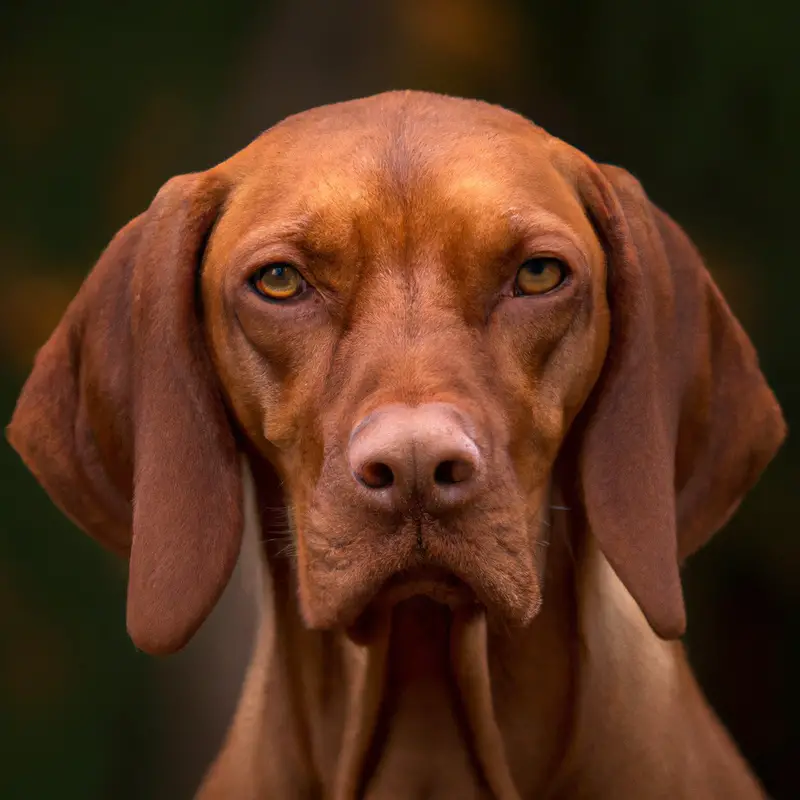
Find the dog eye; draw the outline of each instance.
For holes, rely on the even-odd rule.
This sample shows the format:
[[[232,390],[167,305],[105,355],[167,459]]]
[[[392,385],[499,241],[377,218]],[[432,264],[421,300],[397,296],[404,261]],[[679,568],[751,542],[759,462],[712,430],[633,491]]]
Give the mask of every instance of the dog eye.
[[[307,288],[307,284],[299,272],[289,264],[273,264],[261,268],[250,278],[250,283],[257,293],[270,300],[286,300],[300,295]]]
[[[545,257],[531,259],[525,262],[520,268],[517,275],[515,285],[515,295],[537,295],[545,293],[555,288],[563,282],[567,274],[566,269],[562,262],[554,258]]]

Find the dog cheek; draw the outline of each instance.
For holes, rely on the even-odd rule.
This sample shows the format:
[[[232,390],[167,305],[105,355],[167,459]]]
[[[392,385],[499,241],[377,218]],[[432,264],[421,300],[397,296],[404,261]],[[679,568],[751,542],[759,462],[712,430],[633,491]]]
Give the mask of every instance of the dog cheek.
[[[294,511],[294,534],[297,544],[297,564],[299,599],[303,620],[311,628],[325,628],[336,622],[343,597],[352,589],[352,565],[354,561],[354,550],[361,550],[349,520],[345,520],[333,497],[319,496],[318,485],[310,482],[307,473],[304,480],[294,479],[295,488],[290,492]],[[326,476],[321,476],[319,483],[326,483]],[[331,489],[338,484],[334,478]]]

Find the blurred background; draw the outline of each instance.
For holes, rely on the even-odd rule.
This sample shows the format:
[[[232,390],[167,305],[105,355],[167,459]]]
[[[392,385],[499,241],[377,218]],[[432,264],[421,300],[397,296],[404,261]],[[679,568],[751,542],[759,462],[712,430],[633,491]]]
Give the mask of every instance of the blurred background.
[[[119,227],[146,207],[162,183],[174,174],[203,169],[227,157],[285,115],[316,105],[396,88],[420,88],[480,98],[510,106],[600,160],[624,165],[641,179],[652,198],[683,224],[705,254],[713,274],[755,342],[766,373],[794,429],[800,428],[800,265],[796,256],[800,62],[797,52],[800,6],[772,0],[671,0],[670,4],[625,0],[359,0],[272,2],[220,0],[55,3],[7,1],[0,13],[0,419],[7,420],[31,361],[103,247]],[[252,594],[241,571],[212,617],[186,652],[160,661],[137,653],[124,631],[125,568],[64,520],[4,441],[0,457],[0,798],[189,799],[224,732],[249,652],[253,621]],[[708,696],[775,799],[797,797],[800,715],[800,444],[791,439],[724,533],[691,561],[685,575],[690,625],[687,640],[690,656]]]

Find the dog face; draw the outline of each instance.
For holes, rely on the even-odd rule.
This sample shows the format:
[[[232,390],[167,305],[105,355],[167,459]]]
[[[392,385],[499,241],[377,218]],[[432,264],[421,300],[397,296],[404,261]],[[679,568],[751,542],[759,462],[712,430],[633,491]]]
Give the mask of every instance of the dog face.
[[[36,363],[11,426],[11,440],[57,502],[87,531],[130,556],[129,627],[140,648],[161,652],[178,648],[209,612],[235,563],[242,523],[235,429],[280,478],[297,548],[300,605],[310,627],[349,626],[369,609],[421,591],[449,604],[479,603],[508,623],[527,624],[541,604],[541,555],[554,463],[563,457],[588,523],[612,566],[661,636],[680,635],[684,622],[677,564],[721,526],[774,453],[784,435],[783,421],[748,342],[682,231],[651,204],[628,173],[599,165],[516,115],[485,104],[414,93],[393,93],[308,112],[280,123],[226,163],[167,184],[148,212],[121,232],[106,252]],[[567,454],[562,443],[574,428],[578,444]]]
[[[609,333],[604,253],[576,190],[551,159],[552,139],[505,112],[475,116],[470,106],[407,120],[399,105],[382,115],[363,105],[344,115],[335,109],[302,116],[276,128],[230,164],[242,176],[209,240],[201,280],[211,354],[231,408],[248,436],[281,476],[296,538],[302,608],[308,624],[325,627],[350,622],[397,573],[453,575],[476,595],[488,608],[515,622],[528,622],[541,601],[537,551],[548,508],[548,480],[560,443],[600,372]],[[443,473],[461,468],[469,473],[463,480]]]

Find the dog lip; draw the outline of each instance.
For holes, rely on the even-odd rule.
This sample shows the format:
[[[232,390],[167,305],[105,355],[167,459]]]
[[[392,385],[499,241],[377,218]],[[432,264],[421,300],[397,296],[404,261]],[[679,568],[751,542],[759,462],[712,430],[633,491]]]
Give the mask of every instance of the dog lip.
[[[418,567],[396,573],[385,582],[370,605],[386,608],[390,608],[405,600],[420,596],[427,597],[454,610],[464,606],[477,604],[477,599],[473,590],[462,580],[453,573],[439,567]]]

